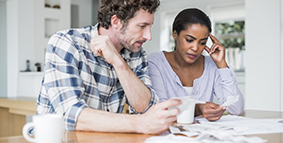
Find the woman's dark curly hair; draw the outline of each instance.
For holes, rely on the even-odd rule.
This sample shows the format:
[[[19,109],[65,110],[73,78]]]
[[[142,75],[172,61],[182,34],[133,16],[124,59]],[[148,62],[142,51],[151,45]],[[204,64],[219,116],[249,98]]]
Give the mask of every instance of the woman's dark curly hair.
[[[160,4],[160,1],[158,0],[101,0],[101,5],[98,11],[98,14],[97,19],[100,25],[101,26],[107,29],[111,26],[111,18],[114,14],[115,15],[120,19],[123,21],[123,26],[125,27],[128,23],[129,20],[134,17],[135,13],[139,10],[142,9],[152,14],[153,13],[155,12]]]

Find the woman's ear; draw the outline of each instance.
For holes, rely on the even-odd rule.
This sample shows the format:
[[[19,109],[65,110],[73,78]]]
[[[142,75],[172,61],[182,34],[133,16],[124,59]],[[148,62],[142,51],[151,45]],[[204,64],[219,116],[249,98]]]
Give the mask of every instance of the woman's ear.
[[[115,15],[114,14],[111,18],[111,27],[115,29],[116,29],[120,30],[118,29],[122,28],[123,25],[121,20]]]
[[[176,41],[178,35],[176,30],[174,30],[173,33],[173,35],[172,35],[175,41]]]

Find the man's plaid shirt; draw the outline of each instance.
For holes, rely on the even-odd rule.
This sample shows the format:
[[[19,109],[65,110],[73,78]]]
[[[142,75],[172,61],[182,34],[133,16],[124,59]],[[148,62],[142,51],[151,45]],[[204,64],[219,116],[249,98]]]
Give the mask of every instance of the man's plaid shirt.
[[[45,67],[45,71],[40,92],[37,103],[37,114],[64,114],[64,126],[65,130],[75,130],[76,122],[79,115],[82,110],[87,107],[110,112],[121,113],[126,101],[130,106],[130,113],[137,113],[128,102],[126,96],[120,83],[114,68],[102,57],[93,54],[90,48],[90,42],[93,36],[98,35],[98,24],[94,26],[90,26],[80,29],[71,29],[55,33],[49,40],[46,51]],[[152,105],[158,103],[158,98],[152,88],[151,84],[151,80],[149,76],[148,66],[146,52],[141,48],[140,52],[133,53],[124,48],[120,52],[120,54],[132,70],[137,76],[150,90],[152,95],[150,105],[144,112],[148,110]],[[96,121],[100,119],[92,119]]]

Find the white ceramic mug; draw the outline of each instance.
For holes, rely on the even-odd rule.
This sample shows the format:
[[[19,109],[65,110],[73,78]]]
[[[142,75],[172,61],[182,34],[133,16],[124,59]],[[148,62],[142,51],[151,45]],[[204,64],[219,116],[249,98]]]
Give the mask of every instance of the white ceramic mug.
[[[195,104],[189,104],[188,106],[187,104],[187,109],[185,110],[181,113],[177,115],[177,122],[180,123],[193,123],[194,121],[194,120]]]
[[[32,117],[33,121],[34,122],[29,122],[24,125],[22,132],[25,139],[30,142],[45,143],[62,143],[62,136],[63,132],[62,123],[62,115],[54,114],[45,114],[43,115],[35,115]],[[29,137],[29,131],[32,127],[33,129],[34,133],[34,137],[33,139],[30,135]]]

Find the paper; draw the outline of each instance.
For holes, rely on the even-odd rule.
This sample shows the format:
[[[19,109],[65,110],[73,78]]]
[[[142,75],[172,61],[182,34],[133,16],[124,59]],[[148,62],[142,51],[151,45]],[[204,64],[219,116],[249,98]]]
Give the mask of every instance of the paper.
[[[238,101],[239,97],[239,95],[235,96],[228,96],[226,102],[221,105],[221,106],[226,107],[227,107],[234,103]]]
[[[186,137],[191,137],[199,135],[199,133],[197,132],[181,131],[180,130],[180,129],[176,127],[170,126],[169,129],[172,134],[180,134],[188,136]]]
[[[281,123],[283,119],[256,119],[238,116],[230,115],[225,115],[227,116],[223,116],[217,121],[213,122],[209,122],[207,119],[203,118],[195,119],[200,123],[202,123],[199,125],[205,125],[215,126],[222,130],[225,130],[230,133],[236,135],[245,135],[260,134],[279,133],[283,133],[283,124]],[[221,128],[218,127],[221,126]]]
[[[178,136],[171,134],[164,136],[158,136],[150,137],[145,140],[145,143],[181,143],[185,142],[196,143],[237,143],[241,142],[246,143],[264,143],[268,141],[257,137],[252,137],[238,136],[234,136],[229,134],[225,132],[221,132],[205,131],[207,132],[203,132],[196,137],[195,138],[191,138],[182,136]]]
[[[206,102],[198,100],[193,99],[189,96],[185,96],[183,97],[175,97],[171,99],[178,99],[182,101],[182,104],[174,107],[169,108],[169,109],[174,108],[179,108],[181,112],[180,113],[180,114],[191,107],[189,106],[193,104],[194,105],[198,103],[205,104]]]
[[[197,141],[196,140],[195,142],[193,138],[190,138],[182,136],[178,136],[171,134],[168,135],[164,136],[156,136],[150,137],[145,140],[145,143],[182,143],[186,142],[193,143],[201,143]]]
[[[175,127],[169,127],[172,134],[164,136],[152,137],[146,139],[146,143],[176,143],[180,142],[201,143],[237,143],[241,142],[250,143],[264,143],[268,141],[258,137],[245,137],[244,135],[258,134],[279,133],[283,133],[283,119],[256,119],[239,116],[230,115],[226,115],[221,117],[218,121],[212,122],[209,121],[204,118],[197,119],[201,124],[182,125],[182,129],[186,131],[182,131]],[[175,136],[179,134],[185,135],[187,136]],[[196,135],[198,137],[191,137]]]

